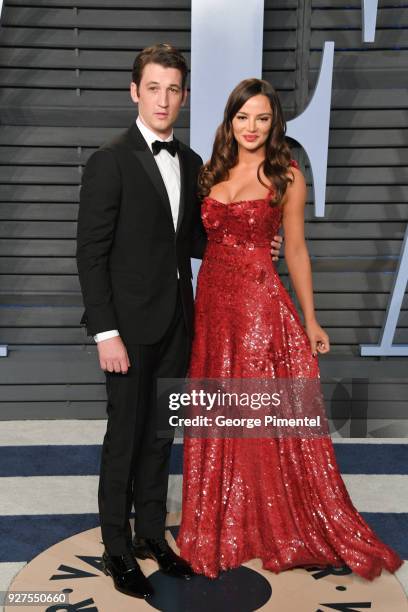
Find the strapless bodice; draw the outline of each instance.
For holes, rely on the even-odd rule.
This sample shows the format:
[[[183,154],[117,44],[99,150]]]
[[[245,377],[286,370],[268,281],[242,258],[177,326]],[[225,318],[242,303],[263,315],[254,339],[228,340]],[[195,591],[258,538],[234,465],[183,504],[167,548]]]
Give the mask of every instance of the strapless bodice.
[[[271,240],[278,233],[282,220],[282,205],[271,205],[271,200],[274,192],[272,188],[267,196],[263,198],[240,200],[224,203],[208,195],[203,199],[201,211],[202,221],[207,233],[208,241],[222,244],[226,246],[244,246],[248,248],[263,247],[270,247]],[[299,167],[295,160],[291,160],[291,166]]]
[[[281,207],[270,205],[270,196],[262,199],[246,200],[237,201],[226,204],[208,196],[202,201],[202,219],[209,241],[231,246],[264,247],[270,246],[270,242],[278,231],[281,223],[282,213]]]

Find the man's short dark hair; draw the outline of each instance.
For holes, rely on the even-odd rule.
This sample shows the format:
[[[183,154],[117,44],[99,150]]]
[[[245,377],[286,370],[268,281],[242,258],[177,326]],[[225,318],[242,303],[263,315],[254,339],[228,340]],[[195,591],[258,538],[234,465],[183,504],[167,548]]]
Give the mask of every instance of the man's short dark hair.
[[[185,89],[188,71],[187,63],[181,52],[171,45],[166,43],[160,43],[144,49],[137,55],[133,65],[132,74],[132,79],[139,89],[144,67],[150,63],[155,63],[167,68],[176,68],[182,73],[182,88]]]

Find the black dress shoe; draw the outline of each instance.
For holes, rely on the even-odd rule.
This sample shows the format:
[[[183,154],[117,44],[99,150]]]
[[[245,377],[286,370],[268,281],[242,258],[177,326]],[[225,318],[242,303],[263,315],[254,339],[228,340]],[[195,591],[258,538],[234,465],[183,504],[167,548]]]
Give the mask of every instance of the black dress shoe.
[[[164,538],[157,539],[143,538],[138,538],[136,535],[133,540],[133,550],[136,557],[140,559],[150,558],[155,560],[158,564],[161,570],[167,574],[177,577],[189,579],[194,575],[194,572],[188,563],[175,553]]]
[[[143,598],[153,594],[153,588],[149,581],[144,575],[139,566],[132,553],[129,552],[119,556],[109,555],[105,550],[102,556],[102,568],[104,573],[112,577],[116,589],[121,592],[127,595],[139,598]]]

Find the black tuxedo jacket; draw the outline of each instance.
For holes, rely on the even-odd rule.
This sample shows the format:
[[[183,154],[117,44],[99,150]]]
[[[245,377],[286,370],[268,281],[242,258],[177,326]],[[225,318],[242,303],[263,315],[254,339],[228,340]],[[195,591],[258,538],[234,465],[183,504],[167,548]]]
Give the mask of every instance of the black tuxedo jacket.
[[[83,174],[78,221],[76,257],[85,310],[80,324],[86,325],[89,335],[117,328],[125,343],[152,344],[159,340],[169,325],[175,308],[177,285],[177,268],[180,275],[180,284],[184,316],[188,332],[193,335],[193,292],[191,282],[192,275],[190,257],[202,258],[206,239],[200,216],[200,207],[197,195],[197,178],[202,159],[188,147],[179,141],[181,191],[178,224],[175,232],[167,192],[155,159],[135,122],[131,127],[112,141],[103,145],[90,156]]]

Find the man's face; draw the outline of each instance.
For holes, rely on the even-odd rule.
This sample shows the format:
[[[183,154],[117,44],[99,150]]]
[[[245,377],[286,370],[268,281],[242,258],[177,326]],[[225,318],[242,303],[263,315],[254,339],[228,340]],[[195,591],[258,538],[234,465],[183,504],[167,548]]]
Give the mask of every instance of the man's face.
[[[131,83],[131,95],[133,102],[138,103],[139,113],[143,123],[163,139],[170,135],[173,126],[179,113],[180,107],[184,105],[187,97],[187,90],[182,90],[182,75],[179,69],[164,67],[155,63],[149,63],[144,67],[140,84],[139,90],[134,82]]]

